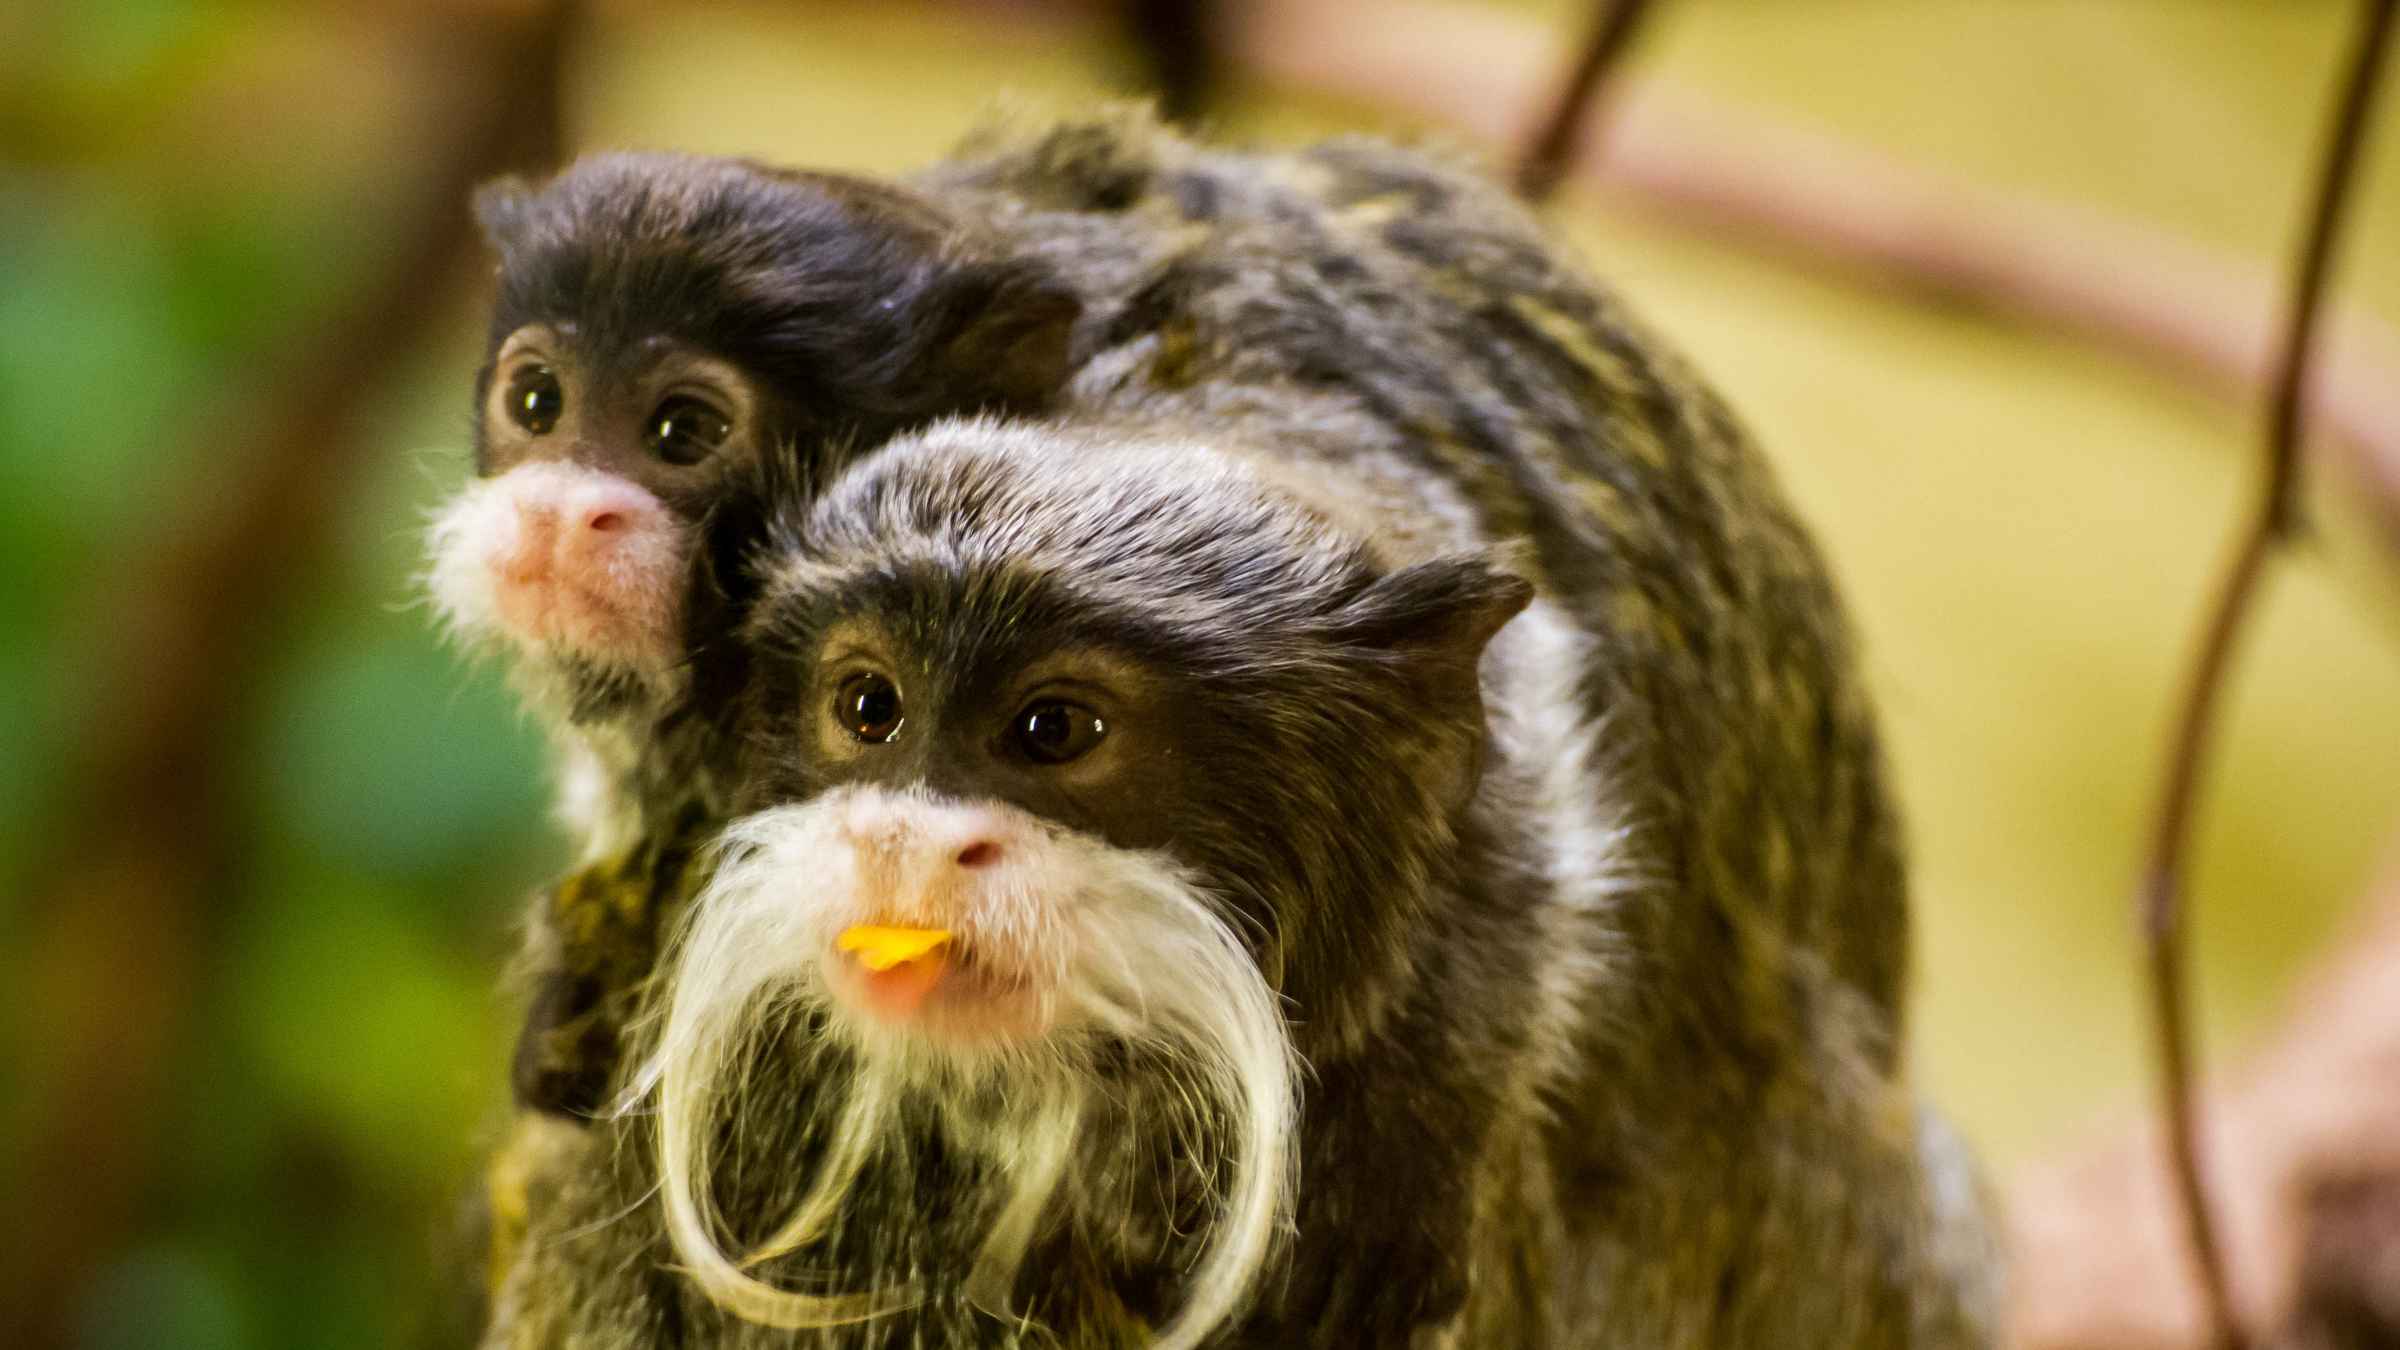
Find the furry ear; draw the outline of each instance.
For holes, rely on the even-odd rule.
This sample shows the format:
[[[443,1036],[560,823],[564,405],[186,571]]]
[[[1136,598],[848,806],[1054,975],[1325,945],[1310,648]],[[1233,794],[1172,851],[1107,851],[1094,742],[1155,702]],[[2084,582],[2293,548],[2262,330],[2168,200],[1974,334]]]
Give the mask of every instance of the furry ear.
[[[1339,621],[1343,635],[1354,643],[1437,661],[1462,663],[1471,669],[1492,637],[1531,602],[1535,593],[1533,585],[1481,552],[1446,556],[1404,567],[1379,579],[1347,604]]]
[[[506,254],[522,240],[536,189],[519,175],[507,175],[482,184],[472,195],[472,211],[486,241],[494,251]]]
[[[1375,581],[1343,607],[1336,630],[1353,654],[1395,678],[1413,710],[1420,733],[1432,735],[1409,770],[1419,788],[1434,800],[1456,807],[1468,799],[1483,770],[1486,725],[1480,674],[1481,656],[1494,635],[1534,599],[1535,587],[1484,553],[1449,555],[1402,568]]]
[[[1071,336],[1082,309],[1080,298],[1046,266],[1026,258],[966,266],[949,285],[948,310],[960,320],[952,335],[932,355],[941,383],[981,394],[983,402],[1011,411],[1040,411],[1056,399],[1071,373]]]
[[[1488,554],[1450,555],[1401,568],[1375,581],[1347,604],[1337,619],[1337,637],[1398,671],[1429,707],[1441,713],[1480,716],[1479,658],[1494,635],[1529,604],[1536,593],[1531,583],[1502,567]]]

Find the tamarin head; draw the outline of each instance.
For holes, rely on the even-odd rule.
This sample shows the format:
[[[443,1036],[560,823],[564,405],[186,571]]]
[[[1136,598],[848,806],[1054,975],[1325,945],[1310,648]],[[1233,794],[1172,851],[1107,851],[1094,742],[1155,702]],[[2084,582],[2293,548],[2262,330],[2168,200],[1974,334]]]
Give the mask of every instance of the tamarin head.
[[[475,396],[475,474],[432,526],[432,593],[461,635],[510,650],[532,700],[564,721],[585,723],[663,707],[687,687],[686,655],[736,610],[724,592],[740,571],[710,561],[739,554],[743,529],[769,451],[800,481],[825,472],[833,456],[948,412],[1040,408],[1064,380],[1077,300],[1041,264],[997,255],[921,195],[867,180],[777,170],[742,161],[659,154],[605,154],[582,160],[542,187],[504,179],[479,194],[475,210],[500,260],[498,296]]]
[[[1140,1254],[1185,1272],[1159,1312],[1158,1345],[1199,1344],[1239,1307],[1285,1217],[1296,1041],[1285,1018],[1316,1019],[1391,972],[1373,956],[1417,918],[1472,793],[1485,734],[1477,664],[1488,639],[1531,598],[1528,584],[1472,554],[1393,565],[1236,461],[1198,445],[975,420],[903,436],[779,519],[744,634],[753,651],[738,818],[661,974],[653,1044],[635,1084],[656,1094],[661,1194],[679,1263],[723,1304],[758,1320],[801,1326],[959,1295],[912,1284],[947,1266],[977,1305],[1004,1312],[1027,1244],[1063,1225],[1193,1245]],[[892,1207],[850,1201],[854,1186],[889,1187],[929,1127],[973,1194]],[[720,1203],[772,1156],[788,1210],[734,1215]],[[759,1085],[796,1061],[808,1064],[805,1101]],[[936,1217],[975,1229],[948,1247],[912,1235]],[[767,1156],[727,1156],[728,1138]]]

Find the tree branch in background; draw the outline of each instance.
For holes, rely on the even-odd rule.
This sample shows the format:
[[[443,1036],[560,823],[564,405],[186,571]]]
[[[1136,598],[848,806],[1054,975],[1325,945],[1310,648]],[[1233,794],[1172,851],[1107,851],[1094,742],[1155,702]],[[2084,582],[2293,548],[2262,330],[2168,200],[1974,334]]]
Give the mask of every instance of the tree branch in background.
[[[1121,0],[1123,21],[1134,45],[1143,57],[1163,115],[1171,121],[1187,125],[1204,115],[1220,84],[1215,7],[1210,0]]]
[[[2273,369],[2276,282],[2267,270],[2095,212],[1944,179],[1826,136],[1728,109],[1648,79],[1619,79],[1604,133],[1573,156],[1567,180],[1600,183],[1620,202],[1696,235],[1734,240],[2084,338],[2170,370],[2223,398],[2266,386]],[[1226,59],[1275,81],[1392,107],[1502,147],[1511,144],[1535,115],[1557,40],[1541,23],[1442,0],[1379,0],[1369,21],[1355,0],[1257,0],[1225,7]],[[2332,339],[2309,384],[2307,410],[2323,441],[2378,512],[2389,544],[2400,549],[2400,337],[2361,312],[2332,317]]]
[[[2161,801],[2136,903],[2147,949],[2165,1131],[2189,1251],[2211,1325],[2208,1343],[2222,1350],[2241,1350],[2251,1343],[2234,1311],[2203,1171],[2203,1145],[2192,1099],[2194,1048],[2189,1018],[2183,892],[2192,813],[2230,662],[2270,554],[2296,526],[2303,397],[2327,275],[2356,175],[2356,161],[2384,65],[2388,35],[2399,0],[2363,0],[2360,23],[2337,100],[2330,142],[2324,151],[2285,326],[2264,446],[2264,479],[2255,516],[2242,536],[2203,635],[2169,753]]]
[[[2251,1327],[2285,1327],[2277,1347],[2317,1346],[2310,1328],[2349,1320],[2382,1299],[2381,1339],[2321,1341],[2324,1347],[2390,1344],[2400,1311],[2390,1305],[2400,1288],[2400,1097],[2400,847],[2361,907],[2363,920],[2301,985],[2271,1038],[2203,1098],[2219,1162],[2212,1173],[2234,1308]],[[2191,1350],[2205,1343],[2206,1321],[2175,1216],[2174,1185],[2158,1143],[2158,1123],[2144,1120],[2089,1147],[2025,1171],[2010,1188],[2014,1350]]]
[[[280,623],[321,568],[339,503],[361,467],[354,419],[383,374],[420,349],[475,247],[466,203],[472,185],[506,169],[555,157],[558,78],[572,7],[560,3],[526,19],[436,11],[445,70],[456,72],[430,104],[455,120],[427,146],[423,191],[371,282],[238,400],[190,463],[213,466],[212,491],[190,497],[121,575],[102,578],[87,609],[101,627],[91,735],[64,774],[70,789],[30,889],[30,967],[44,983],[28,1005],[47,1012],[37,1040],[52,1071],[37,1093],[8,1212],[20,1218],[0,1261],[0,1344],[34,1347],[72,1343],[72,1321],[93,1272],[137,1230],[156,1168],[163,1100],[200,971],[206,967],[243,861],[229,780],[241,757],[232,742],[251,690],[263,682]]]
[[[1561,82],[1537,131],[1531,136],[1512,176],[1517,192],[1526,200],[1538,203],[1551,197],[1568,167],[1587,142],[1605,75],[1619,64],[1652,8],[1651,0],[1601,0],[1592,31],[1566,79]]]

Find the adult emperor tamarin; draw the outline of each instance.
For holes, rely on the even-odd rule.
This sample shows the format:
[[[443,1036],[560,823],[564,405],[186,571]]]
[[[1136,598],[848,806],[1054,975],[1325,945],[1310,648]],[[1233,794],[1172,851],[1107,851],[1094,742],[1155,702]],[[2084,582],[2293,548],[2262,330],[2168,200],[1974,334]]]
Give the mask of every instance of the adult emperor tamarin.
[[[1906,903],[1897,832],[1840,608],[1816,554],[1725,409],[1495,187],[1445,161],[1356,140],[1285,155],[1206,150],[1126,115],[984,138],[917,187],[1072,284],[1082,305],[1066,393],[1046,417],[945,423],[895,439],[830,482],[784,474],[744,567],[760,591],[741,628],[745,681],[709,714],[740,733],[729,826],[691,820],[650,847],[673,876],[611,883],[676,911],[617,1079],[622,1109],[521,1169],[525,1241],[500,1275],[492,1345],[1962,1347],[1989,1344],[1994,1274],[1971,1167],[1900,1074]]]

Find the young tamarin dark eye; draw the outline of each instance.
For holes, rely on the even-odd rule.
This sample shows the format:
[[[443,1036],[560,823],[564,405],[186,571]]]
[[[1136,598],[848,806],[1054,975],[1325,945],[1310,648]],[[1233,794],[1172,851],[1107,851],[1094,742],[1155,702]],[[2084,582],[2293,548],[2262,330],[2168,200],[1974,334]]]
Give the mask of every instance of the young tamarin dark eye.
[[[880,675],[863,673],[847,678],[837,690],[833,710],[836,721],[854,738],[869,744],[883,744],[895,739],[904,721],[904,712],[899,691],[891,681]]]
[[[678,465],[696,464],[721,448],[731,432],[731,421],[710,405],[690,396],[674,396],[664,401],[652,415],[645,432],[645,443],[651,452],[665,462]]]
[[[1017,744],[1028,757],[1039,763],[1052,764],[1065,763],[1086,754],[1102,740],[1106,733],[1105,722],[1089,708],[1065,702],[1047,702],[1031,706],[1017,717],[1015,731]]]
[[[536,437],[552,430],[563,411],[564,394],[555,373],[545,365],[529,365],[518,370],[510,379],[506,403],[511,419]]]

